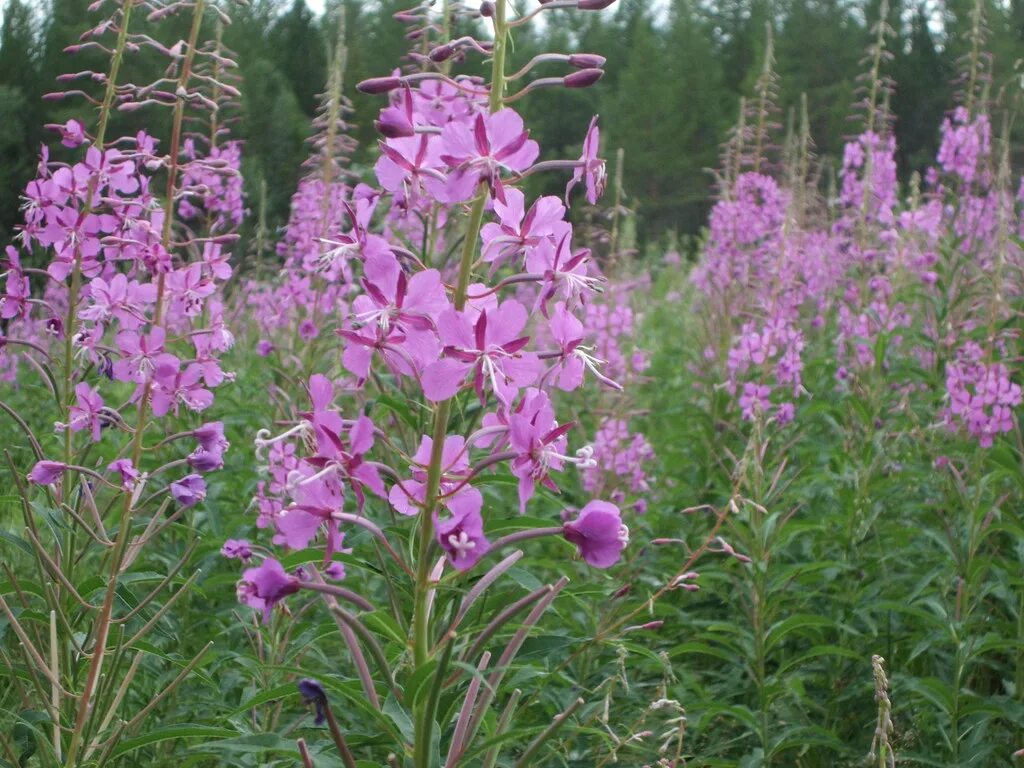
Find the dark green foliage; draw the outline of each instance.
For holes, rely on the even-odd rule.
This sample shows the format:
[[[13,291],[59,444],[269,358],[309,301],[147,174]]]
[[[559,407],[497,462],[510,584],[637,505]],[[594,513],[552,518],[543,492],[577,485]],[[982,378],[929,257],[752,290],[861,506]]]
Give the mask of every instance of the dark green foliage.
[[[853,100],[874,6],[862,9],[830,0],[792,0],[779,6],[756,0],[731,0],[709,6],[684,0],[673,0],[656,15],[643,3],[619,3],[617,12],[584,17],[549,12],[547,24],[515,35],[513,57],[518,64],[543,51],[573,49],[600,52],[609,58],[601,87],[582,91],[544,90],[522,103],[535,136],[553,158],[576,153],[591,114],[601,114],[606,154],[621,146],[625,151],[625,186],[637,210],[644,240],[668,231],[696,233],[710,207],[711,179],[705,169],[717,166],[718,150],[737,114],[740,96],[751,97],[763,62],[766,21],[775,28],[775,61],[781,87],[778,103],[780,123],[807,96],[811,134],[819,157],[834,165],[852,128],[846,117]],[[403,0],[330,2],[327,17],[317,19],[302,0],[256,0],[233,11],[233,24],[225,30],[224,43],[238,54],[248,105],[238,132],[247,139],[247,192],[251,207],[259,197],[260,179],[271,179],[266,219],[271,229],[285,223],[297,172],[284,167],[305,154],[295,141],[310,132],[309,124],[327,77],[328,51],[336,36],[336,15],[344,9],[348,52],[345,92],[353,96],[356,81],[401,67],[407,49],[406,27],[391,17],[409,4]],[[23,0],[7,0],[0,46],[0,74],[5,114],[16,111],[16,119],[3,123],[0,234],[9,234],[17,219],[13,206],[34,165],[44,122],[62,122],[81,105],[39,102],[41,93],[54,89],[57,74],[92,67],[89,53],[70,59],[63,51],[90,23],[84,2],[50,0],[46,13],[33,12]],[[902,175],[922,170],[935,156],[939,116],[952,106],[957,58],[969,52],[970,1],[948,3],[943,35],[932,9],[894,4],[890,20],[897,34],[889,46],[895,55],[887,72],[897,83],[892,102]],[[1009,83],[1024,40],[1024,4],[1015,2],[985,8],[985,47],[994,53],[991,96]],[[353,99],[355,135],[360,143],[355,166],[365,168],[378,140],[372,125],[383,100],[361,96]],[[551,176],[531,181],[536,190],[557,195],[565,181]],[[136,131],[142,122],[120,118],[114,127]],[[147,129],[162,137],[161,120],[148,117]],[[161,64],[150,56],[151,76]]]

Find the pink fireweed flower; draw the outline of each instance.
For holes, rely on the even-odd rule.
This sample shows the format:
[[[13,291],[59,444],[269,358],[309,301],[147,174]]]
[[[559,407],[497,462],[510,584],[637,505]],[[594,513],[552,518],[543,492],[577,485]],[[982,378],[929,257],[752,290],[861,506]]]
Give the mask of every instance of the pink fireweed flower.
[[[163,359],[153,375],[154,386],[151,392],[151,404],[154,416],[161,417],[172,411],[177,414],[179,404],[183,404],[192,411],[203,411],[213,403],[213,393],[202,386],[203,368],[195,363],[187,365],[183,371],[180,367],[180,361],[173,357],[173,361]],[[136,391],[136,398],[141,396],[143,389],[141,385]]]
[[[498,200],[505,200],[501,180],[501,172],[522,172],[535,161],[539,153],[538,143],[530,139],[519,114],[509,107],[488,115],[476,114],[472,128],[461,122],[450,122],[442,130],[442,160],[453,169],[442,191],[442,202],[460,202],[470,199],[481,181],[487,182]]]
[[[743,384],[742,394],[738,400],[744,420],[754,420],[758,414],[767,414],[771,406],[769,398],[773,389],[768,385],[749,382]]]
[[[169,487],[170,493],[174,500],[184,508],[191,507],[205,499],[207,489],[205,480],[199,474],[190,474],[177,481],[171,483]]]
[[[18,252],[11,246],[7,246],[5,260],[9,269],[6,275],[5,292],[0,294],[0,319],[6,320],[19,317],[23,319],[28,317],[30,304],[31,290],[30,279],[23,273]]]
[[[533,383],[539,372],[539,362],[535,354],[522,352],[531,338],[519,335],[528,321],[527,311],[519,302],[510,299],[489,310],[483,309],[473,322],[470,311],[445,310],[438,319],[438,329],[444,348],[444,358],[426,367],[422,377],[423,391],[428,400],[438,402],[449,399],[461,389],[468,374],[473,373],[473,386],[481,402],[485,403],[485,388],[489,387],[503,404],[509,404],[520,389]]]
[[[425,189],[432,194],[443,195],[446,178],[443,172],[445,165],[441,158],[441,139],[435,134],[422,134],[405,138],[393,138],[380,142],[381,155],[374,167],[377,179],[383,189],[392,193],[402,192],[409,203],[416,201]]]
[[[305,458],[305,463],[316,470],[317,475],[325,476],[329,472],[333,471],[346,478],[356,498],[358,510],[362,514],[365,504],[365,488],[381,498],[387,498],[386,490],[376,467],[364,460],[364,455],[373,448],[375,426],[367,416],[361,414],[352,425],[347,434],[347,440],[343,438],[341,430],[316,421],[314,416],[314,428],[318,443],[317,456]]]
[[[404,332],[411,330],[431,330],[434,325],[433,318],[450,306],[439,271],[432,269],[422,270],[409,277],[391,252],[369,255],[364,264],[364,276],[362,284],[366,293],[356,297],[352,305],[353,315],[360,325],[376,325],[386,334],[394,323]]]
[[[42,460],[34,465],[28,476],[28,480],[32,483],[38,485],[51,485],[61,478],[63,474],[67,469],[68,465],[58,461]]]
[[[547,317],[547,303],[559,292],[568,306],[574,306],[584,301],[588,294],[602,291],[603,277],[589,275],[590,250],[586,248],[579,249],[573,252],[571,248],[572,226],[564,222],[556,225],[555,238],[544,240],[528,252],[526,259],[526,269],[530,274],[540,276],[542,288],[536,303]]]
[[[252,552],[250,543],[245,539],[239,540],[229,539],[222,545],[221,552],[222,556],[228,559],[238,559],[247,564],[252,559]]]
[[[80,315],[82,319],[103,323],[116,319],[123,330],[135,330],[146,321],[145,309],[156,302],[156,285],[151,283],[141,284],[135,280],[129,281],[125,274],[117,273],[108,282],[100,277],[94,278],[88,285],[89,304],[81,310]]]
[[[57,423],[58,432],[68,427],[75,432],[86,430],[90,431],[93,442],[98,442],[101,438],[101,428],[109,423],[109,419],[104,412],[104,401],[100,394],[85,382],[81,382],[75,386],[76,404],[70,407],[68,424]]]
[[[590,124],[584,141],[582,154],[565,191],[565,199],[568,206],[569,197],[573,188],[581,179],[585,179],[586,193],[586,199],[592,205],[596,205],[598,199],[603,195],[607,180],[605,160],[598,158],[600,135],[598,124],[598,117],[594,116]]]
[[[1010,380],[1009,372],[1005,365],[999,363],[987,364],[980,362],[979,352],[968,347],[960,352],[958,361],[947,366],[946,379],[946,388],[950,399],[949,414],[959,420],[983,448],[992,447],[995,436],[1012,431],[1014,424],[1014,411],[1022,402],[1022,388]]]
[[[441,465],[440,499],[442,504],[455,517],[465,517],[480,511],[483,501],[481,492],[467,482],[469,462],[465,438],[458,435],[451,435],[446,438],[443,447]],[[391,487],[388,498],[393,507],[401,514],[409,516],[417,515],[425,501],[427,470],[430,460],[433,442],[429,436],[424,436],[413,458],[412,479],[405,479]]]
[[[629,532],[627,526],[623,525],[619,508],[608,502],[592,499],[579,513],[575,520],[565,523],[563,527],[563,535],[571,543],[576,545],[580,554],[587,563],[598,568],[607,568],[615,564],[629,541]]]
[[[449,518],[441,519],[435,513],[434,520],[435,534],[438,542],[446,554],[450,563],[457,569],[461,571],[469,570],[486,555],[490,548],[490,543],[484,534],[482,519],[478,510],[465,509],[452,513]]]
[[[78,147],[85,143],[86,139],[84,128],[81,122],[74,119],[69,119],[64,125],[48,126],[57,130],[61,135],[61,142],[63,146],[73,149]]]
[[[223,421],[206,422],[198,428],[192,431],[192,435],[198,442],[201,449],[205,451],[214,451],[222,453],[228,449],[230,444],[225,437]]]
[[[617,390],[622,390],[622,385],[609,378],[600,369],[607,362],[597,357],[593,346],[583,345],[585,331],[583,324],[574,314],[567,309],[564,302],[557,302],[548,322],[552,339],[559,344],[559,356],[556,363],[544,375],[554,374],[556,387],[564,391],[573,391],[583,384],[584,374],[587,370],[603,384]]]
[[[968,111],[963,107],[957,107],[954,111],[952,119],[947,118],[942,125],[942,141],[936,159],[946,173],[958,176],[964,182],[969,184],[977,180],[980,162],[989,156],[991,149],[991,128],[987,115],[981,114],[972,120]]]
[[[518,488],[521,514],[525,514],[527,504],[534,494],[535,486],[538,482],[553,491],[559,491],[558,487],[549,476],[550,471],[560,471],[565,463],[576,464],[582,469],[589,467],[593,463],[589,449],[584,449],[575,457],[565,456],[567,447],[566,434],[574,427],[573,423],[559,425],[555,419],[554,410],[547,395],[542,390],[528,389],[517,410],[511,413],[508,420],[508,438],[511,449],[518,454],[511,462],[511,471],[519,479]]]
[[[129,491],[134,489],[142,474],[135,468],[131,459],[125,458],[114,460],[109,464],[107,468],[109,472],[115,472],[119,475],[122,488]]]
[[[161,326],[155,326],[149,333],[143,334],[135,330],[118,332],[115,342],[121,357],[113,365],[114,378],[119,381],[134,382],[141,385],[150,380],[157,368],[172,368],[181,363],[175,356],[164,351],[165,331]]]
[[[549,196],[538,198],[526,211],[525,196],[519,189],[510,188],[505,191],[505,201],[494,200],[494,210],[500,222],[489,222],[481,228],[481,237],[483,242],[482,255],[484,261],[498,264],[508,258],[525,253],[537,246],[546,238],[555,238],[556,224],[564,220],[566,209],[557,197]]]
[[[54,257],[47,268],[47,272],[55,281],[65,281],[71,273],[77,256],[79,260],[81,273],[87,277],[95,277],[101,268],[97,258],[101,250],[100,233],[104,231],[106,220],[95,214],[81,215],[75,208],[69,207],[61,209],[48,218],[47,226],[37,234],[37,238],[42,246],[54,248]]]
[[[273,539],[274,543],[296,550],[306,549],[312,540],[322,531],[326,531],[325,563],[340,549],[342,537],[337,522],[330,516],[344,506],[344,486],[336,473],[323,474],[315,473],[313,468],[302,465],[301,469],[290,472],[288,482],[295,504],[285,509],[273,521],[277,533]]]
[[[172,271],[166,278],[166,288],[169,295],[173,297],[172,306],[174,310],[188,317],[195,317],[202,312],[205,300],[216,291],[215,282],[203,276],[203,264],[196,262],[177,270]]]
[[[439,272],[430,268],[408,277],[390,251],[367,257],[364,267],[363,285],[365,292],[353,301],[350,329],[342,329],[336,332],[348,341],[342,356],[342,363],[350,372],[362,379],[368,376],[374,351],[379,351],[391,369],[403,375],[412,375],[429,362],[437,359],[440,349],[434,329],[436,316],[450,306]]]
[[[243,574],[243,578],[238,587],[239,601],[263,612],[263,620],[265,624],[269,622],[273,607],[284,598],[299,591],[300,587],[298,578],[287,573],[279,561],[268,557],[258,567],[247,569]]]
[[[332,561],[323,570],[324,575],[333,580],[339,581],[345,579],[346,573],[344,563],[337,561]]]

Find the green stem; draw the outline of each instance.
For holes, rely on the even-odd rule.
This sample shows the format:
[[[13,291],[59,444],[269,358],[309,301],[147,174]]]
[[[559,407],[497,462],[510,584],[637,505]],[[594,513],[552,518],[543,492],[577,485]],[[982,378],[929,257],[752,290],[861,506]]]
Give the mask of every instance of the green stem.
[[[431,433],[432,445],[423,506],[420,515],[418,530],[418,547],[414,593],[413,638],[414,669],[421,669],[428,661],[430,645],[429,614],[428,606],[431,587],[429,582],[431,550],[433,546],[433,514],[437,508],[442,470],[443,450],[453,400],[446,400],[436,406]],[[482,185],[473,203],[462,248],[453,305],[460,311],[464,308],[487,198],[486,188]],[[489,109],[493,114],[502,107],[505,82],[504,71],[508,32],[505,0],[496,0],[494,17],[495,31]],[[414,765],[418,768],[429,768],[430,742],[432,738],[432,723],[425,723],[427,712],[421,711],[415,719],[416,727],[414,750]]]
[[[65,766],[74,767],[91,710],[90,703],[99,680],[106,649],[119,575],[130,538],[132,505],[131,494],[125,492],[117,537],[110,563],[110,572],[103,604],[96,622],[96,634],[93,652],[84,688],[80,697],[74,730]],[[162,235],[162,244],[169,252],[174,218],[174,191],[178,175],[181,135],[186,100],[180,97],[175,106],[171,141],[169,146],[170,162],[168,173],[165,220]],[[179,90],[187,89],[206,0],[196,0],[186,54],[178,82]],[[151,392],[151,384],[147,382],[138,406],[138,416],[132,446],[133,466],[139,466]],[[163,311],[164,274],[160,274],[153,323],[159,325]],[[119,42],[122,49],[134,0],[126,0]],[[102,120],[96,142],[101,141],[106,126]]]

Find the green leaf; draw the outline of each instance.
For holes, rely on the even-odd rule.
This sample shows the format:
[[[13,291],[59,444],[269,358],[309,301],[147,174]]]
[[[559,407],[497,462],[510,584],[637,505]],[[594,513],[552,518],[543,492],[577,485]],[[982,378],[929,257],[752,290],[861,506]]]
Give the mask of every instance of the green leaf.
[[[111,759],[123,756],[142,747],[166,741],[195,738],[216,739],[238,735],[236,731],[227,728],[193,724],[188,725],[175,725],[155,729],[136,737],[121,741],[111,754]]]

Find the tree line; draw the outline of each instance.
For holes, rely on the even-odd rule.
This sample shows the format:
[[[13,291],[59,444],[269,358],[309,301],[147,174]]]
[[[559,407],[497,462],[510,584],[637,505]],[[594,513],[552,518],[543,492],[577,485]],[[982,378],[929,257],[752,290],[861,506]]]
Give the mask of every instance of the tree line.
[[[880,0],[851,4],[836,0],[673,0],[655,9],[641,0],[620,0],[611,12],[585,16],[549,11],[546,24],[514,37],[514,56],[520,63],[545,50],[599,51],[608,58],[601,87],[577,90],[549,89],[523,102],[536,139],[555,156],[576,156],[591,114],[600,114],[606,156],[624,149],[623,188],[648,238],[669,231],[694,234],[702,226],[714,192],[712,169],[718,165],[722,145],[739,116],[741,97],[753,97],[770,46],[777,141],[798,121],[802,96],[806,99],[806,120],[817,158],[826,169],[838,161],[845,138],[857,130],[849,121],[866,65],[862,59],[880,18]],[[360,143],[352,167],[368,173],[377,139],[372,124],[382,100],[355,94],[356,81],[393,71],[408,50],[407,28],[392,17],[411,0],[342,0],[318,17],[300,0],[256,0],[232,11],[233,23],[222,31],[224,44],[237,53],[243,93],[232,133],[245,141],[244,161],[248,206],[263,213],[264,225],[272,230],[286,222],[289,202],[309,151],[307,144],[343,12],[347,59],[344,91],[351,96],[353,133]],[[69,66],[64,50],[91,24],[84,0],[49,0],[42,11],[30,0],[6,0],[0,45],[0,236],[9,239],[19,218],[19,196],[35,170],[40,143],[50,139],[43,125],[63,122],[72,109],[65,102],[42,100]],[[934,159],[942,116],[955,102],[958,60],[969,52],[978,22],[975,0],[948,0],[938,6],[912,0],[889,1],[886,74],[894,84],[890,105],[903,179],[923,170]],[[990,96],[994,101],[1021,76],[1024,50],[1024,0],[980,1],[984,46],[992,56]],[[148,113],[119,116],[122,132],[143,127],[160,138],[166,131],[166,119]],[[166,62],[143,51],[133,65],[132,78],[159,77]],[[77,72],[103,68],[96,55],[85,51],[73,61]]]

